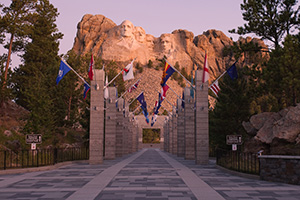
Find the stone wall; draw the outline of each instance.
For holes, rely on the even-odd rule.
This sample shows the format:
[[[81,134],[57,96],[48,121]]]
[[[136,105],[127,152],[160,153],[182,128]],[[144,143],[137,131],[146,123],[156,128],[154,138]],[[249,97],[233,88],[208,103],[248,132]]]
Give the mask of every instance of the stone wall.
[[[265,180],[270,181],[282,182],[292,184],[296,184],[300,185],[300,156],[290,156],[270,155],[261,155],[263,156],[259,156],[260,162],[260,175],[261,179]]]

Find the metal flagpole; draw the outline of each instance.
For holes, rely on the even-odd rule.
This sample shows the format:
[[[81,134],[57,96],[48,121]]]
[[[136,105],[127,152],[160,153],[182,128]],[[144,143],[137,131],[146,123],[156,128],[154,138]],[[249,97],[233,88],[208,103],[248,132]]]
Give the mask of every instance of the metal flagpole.
[[[104,88],[108,87],[108,85],[109,85],[121,74],[123,70],[122,70],[109,82],[106,86],[105,85],[103,89],[106,89]]]
[[[115,101],[116,102],[125,95],[128,91],[128,89]],[[135,83],[130,86],[130,88],[135,85],[139,80],[140,82],[140,79],[138,79]]]
[[[77,73],[65,60],[61,59],[75,74],[86,84],[90,87],[90,85]]]
[[[179,71],[175,68],[165,59],[166,62],[178,73],[186,80],[186,83],[187,81],[194,90],[195,88],[190,81],[187,80]]]
[[[226,73],[227,73],[227,71],[229,68],[223,72],[210,86],[208,87],[211,88],[211,85],[212,85],[217,81]],[[237,61],[235,63],[231,65],[231,66],[235,64]]]
[[[119,75],[123,72],[124,68],[110,81],[106,86],[105,85],[103,89],[104,89],[114,81]],[[134,62],[134,60],[137,58],[134,58],[133,61],[132,61],[130,62]]]
[[[142,91],[141,93],[134,98],[136,99],[134,99],[130,102],[128,106],[130,106],[133,102],[134,101],[136,100],[139,95],[145,91]]]
[[[170,86],[169,89],[171,89],[172,92],[176,94],[178,98],[182,100],[184,103],[184,99],[182,99]]]
[[[168,113],[169,115],[170,113],[165,107],[161,105],[161,107],[165,109]]]
[[[170,88],[172,92],[179,98],[183,101],[185,101],[171,88],[168,84],[169,88],[169,90]],[[151,76],[159,78],[159,77],[150,73],[149,73]]]
[[[141,107],[139,106],[133,111],[131,112],[135,113],[135,111],[136,111]]]
[[[172,106],[172,102],[171,104],[166,97],[163,99],[167,99],[166,100],[172,107],[176,109],[176,108],[173,104]],[[159,93],[161,92],[156,91]],[[162,105],[162,104],[161,103],[161,105]]]

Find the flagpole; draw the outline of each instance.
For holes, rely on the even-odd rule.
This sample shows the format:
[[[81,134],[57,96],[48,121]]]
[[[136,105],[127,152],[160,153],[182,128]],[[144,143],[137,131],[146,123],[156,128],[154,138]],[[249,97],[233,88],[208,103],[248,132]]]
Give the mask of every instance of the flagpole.
[[[141,107],[139,105],[133,112],[132,110],[133,113]]]
[[[170,113],[165,107],[161,105],[162,109],[163,107],[165,111],[166,110],[168,113],[169,115]]]
[[[135,97],[135,99],[134,99],[130,102],[128,106],[130,106],[133,102],[134,101],[136,100],[138,96],[142,94],[144,92],[143,90],[140,94]]]
[[[172,106],[172,102],[171,104],[165,96],[164,100],[165,98],[169,104],[174,108],[176,108],[173,104]],[[159,94],[161,93],[157,91]],[[162,101],[161,104],[162,106]]]
[[[190,81],[187,80],[179,71],[175,68],[165,59],[166,62],[178,73],[186,80],[186,83],[187,81],[194,90],[195,88]]]
[[[170,88],[172,92],[179,98],[184,101],[172,88],[168,85],[169,86],[169,90]],[[150,73],[149,73],[151,76],[156,77],[160,79],[161,78],[157,76]]]
[[[114,81],[123,71],[123,68],[109,83],[105,86],[104,86],[103,90],[104,89]],[[134,60],[137,58],[134,58],[133,61],[132,61],[130,62],[134,62]]]
[[[77,73],[66,61],[61,58],[61,59],[73,72],[86,84],[90,87],[90,85]]]
[[[106,86],[105,85],[103,89],[106,89],[104,88],[108,87],[108,85],[109,85],[121,74],[123,70],[122,70],[109,82]]]
[[[230,67],[227,69],[215,80],[209,87],[210,89],[211,86],[212,85],[217,81],[226,73],[227,73],[227,72]],[[231,66],[235,64],[237,61],[235,61]]]
[[[169,89],[171,89],[172,92],[180,99],[184,102],[184,100],[173,90],[170,86]]]
[[[116,102],[125,95],[128,91],[128,89],[115,101]],[[140,79],[137,80],[137,81],[130,86],[130,88],[135,85],[139,80],[140,82]]]

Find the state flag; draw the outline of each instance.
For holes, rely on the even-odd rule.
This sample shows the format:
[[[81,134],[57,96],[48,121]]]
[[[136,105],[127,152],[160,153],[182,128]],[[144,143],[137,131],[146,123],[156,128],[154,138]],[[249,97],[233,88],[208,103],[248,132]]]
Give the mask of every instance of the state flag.
[[[93,74],[94,76],[93,69],[94,62],[93,57],[93,53],[91,56],[91,59],[89,67],[88,73],[90,80],[93,80]]]
[[[63,77],[71,70],[69,66],[62,60],[61,59],[60,66],[57,78],[56,79],[56,84],[58,84]]]
[[[207,54],[205,52],[205,58],[204,62],[203,71],[202,83],[204,83],[209,80],[209,77],[208,64]]]
[[[236,64],[235,62],[228,70],[227,68],[227,72],[231,79],[233,80],[238,78],[238,74],[237,71],[235,63]]]
[[[175,71],[172,66],[167,63],[169,62],[166,62],[165,65],[162,77],[161,84],[162,88],[164,86],[169,78]]]
[[[88,91],[90,90],[90,86],[89,85],[85,83],[84,85],[84,89],[83,98],[86,99]]]

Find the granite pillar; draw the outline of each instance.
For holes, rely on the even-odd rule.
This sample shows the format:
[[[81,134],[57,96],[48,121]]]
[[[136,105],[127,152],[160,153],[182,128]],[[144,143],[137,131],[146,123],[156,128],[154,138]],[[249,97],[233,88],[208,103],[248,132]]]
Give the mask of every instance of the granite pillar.
[[[97,70],[97,68],[94,72],[94,80],[91,81],[91,86],[90,91],[91,89],[90,111],[90,125],[89,148],[89,163],[92,164],[102,164],[103,162],[103,150],[104,128],[104,98],[103,94],[104,80],[104,74],[103,70]]]
[[[195,121],[195,126],[196,148],[196,164],[207,164],[209,159],[209,135],[208,114],[208,81],[203,84],[202,83],[202,74],[203,74],[202,70],[197,70],[195,73],[196,92],[195,95],[196,106]]]

